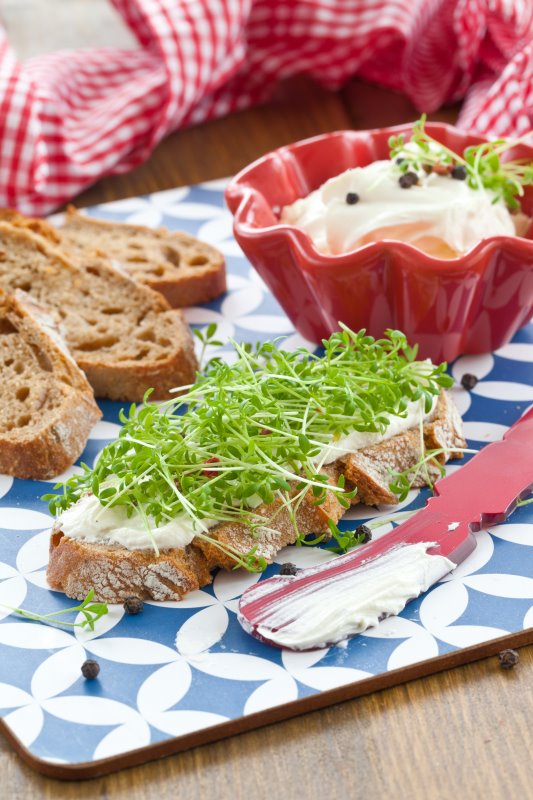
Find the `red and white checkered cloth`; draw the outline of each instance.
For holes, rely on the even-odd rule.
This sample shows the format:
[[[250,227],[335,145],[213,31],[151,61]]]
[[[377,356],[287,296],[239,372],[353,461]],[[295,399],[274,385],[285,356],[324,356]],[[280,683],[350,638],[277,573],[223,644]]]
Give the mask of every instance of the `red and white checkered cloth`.
[[[0,203],[31,214],[45,214],[105,174],[125,172],[141,162],[163,136],[175,128],[226,114],[266,99],[277,80],[299,73],[308,73],[328,88],[336,89],[355,73],[406,94],[419,109],[431,112],[446,102],[467,97],[459,123],[481,133],[516,135],[531,131],[533,112],[533,0],[110,0],[139,41],[138,50],[100,49],[58,52],[19,62],[0,27]]]

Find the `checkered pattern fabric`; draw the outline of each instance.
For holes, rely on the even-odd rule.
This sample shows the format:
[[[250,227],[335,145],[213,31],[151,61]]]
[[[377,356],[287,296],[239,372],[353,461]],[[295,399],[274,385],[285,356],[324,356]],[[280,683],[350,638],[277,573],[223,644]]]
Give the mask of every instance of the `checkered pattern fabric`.
[[[137,39],[138,50],[98,49],[52,53],[19,62],[0,28],[0,203],[33,214],[45,214],[103,175],[124,172],[141,162],[165,134],[179,127],[217,117],[266,99],[277,81],[302,72],[334,90],[355,73],[406,94],[419,109],[431,112],[446,102],[466,98],[459,123],[484,134],[519,135],[529,132],[533,113],[533,3],[529,0],[194,0],[111,0]]]

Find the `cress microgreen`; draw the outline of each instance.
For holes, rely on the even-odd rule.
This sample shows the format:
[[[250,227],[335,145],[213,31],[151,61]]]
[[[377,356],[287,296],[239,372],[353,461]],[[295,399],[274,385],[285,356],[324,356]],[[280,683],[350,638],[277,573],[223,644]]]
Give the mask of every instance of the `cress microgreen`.
[[[404,134],[389,137],[390,157],[394,162],[394,169],[404,173],[412,171],[419,174],[429,171],[462,166],[466,171],[466,182],[473,189],[485,189],[493,195],[493,202],[498,202],[501,198],[510,209],[520,209],[517,197],[523,196],[525,186],[533,184],[533,161],[525,159],[519,159],[506,161],[502,159],[503,154],[515,147],[530,136],[530,133],[517,141],[501,139],[466,148],[461,155],[436,140],[425,130],[426,116],[424,113],[420,119],[413,124],[412,133],[408,144]]]
[[[9,609],[12,613],[29,620],[38,622],[52,626],[61,625],[71,627],[78,627],[92,631],[94,631],[95,622],[108,613],[108,608],[106,603],[96,602],[92,602],[95,590],[91,589],[82,603],[76,606],[44,614],[40,614],[19,608],[16,608],[2,604],[2,607]],[[59,618],[62,614],[81,613],[84,619],[79,622],[70,622]]]
[[[332,538],[337,542],[337,546],[326,547],[326,549],[337,554],[344,554],[349,550],[365,541],[365,533],[357,533],[357,529],[351,530],[340,530],[331,519],[328,524]]]
[[[106,506],[125,505],[128,515],[139,513],[155,527],[183,514],[193,522],[195,535],[219,547],[239,565],[251,570],[263,570],[265,563],[254,547],[245,555],[209,537],[208,521],[245,523],[256,540],[287,511],[300,543],[305,543],[298,530],[297,511],[307,496],[320,506],[332,490],[346,508],[353,493],[345,490],[343,479],[333,486],[324,472],[322,451],[352,431],[385,433],[391,415],[406,416],[408,403],[418,401],[428,413],[441,388],[453,384],[443,364],[436,366],[427,361],[416,361],[417,348],[409,346],[403,333],[391,329],[378,341],[362,331],[356,333],[344,327],[323,341],[324,355],[318,356],[302,348],[287,353],[275,342],[258,343],[254,348],[232,343],[238,357],[231,365],[217,358],[209,362],[195,384],[179,397],[155,406],[146,395],[144,405],[121,413],[122,426],[118,439],[105,447],[93,469],[88,468],[55,487],[63,493],[46,495],[52,513],[59,514],[90,491]],[[332,532],[341,547],[347,534]]]
[[[198,360],[201,369],[204,365],[204,360],[206,352],[208,346],[219,347],[223,345],[222,341],[215,339],[217,328],[216,322],[210,322],[205,329],[200,329],[196,328],[192,329],[193,334],[198,338],[202,346],[199,354],[198,355]]]

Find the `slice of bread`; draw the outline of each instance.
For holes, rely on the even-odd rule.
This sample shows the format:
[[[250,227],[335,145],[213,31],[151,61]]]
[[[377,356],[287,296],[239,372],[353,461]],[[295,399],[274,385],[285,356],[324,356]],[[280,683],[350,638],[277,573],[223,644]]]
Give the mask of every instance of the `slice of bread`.
[[[172,307],[184,307],[208,302],[226,291],[225,263],[222,254],[213,247],[183,232],[171,232],[164,228],[152,229],[145,227],[99,220],[80,214],[74,207],[69,207],[63,225],[59,230],[62,248],[83,258],[95,253],[117,262],[136,280],[161,293]]]
[[[0,367],[2,374],[0,385],[0,472],[20,478],[42,480],[57,476],[75,461],[82,452],[91,429],[101,416],[89,383],[66,349],[50,315],[23,292],[17,291],[13,297],[0,292]]]
[[[67,344],[77,364],[84,370],[96,396],[118,400],[141,401],[147,389],[154,388],[153,399],[166,399],[171,388],[192,383],[195,378],[197,365],[191,333],[179,310],[171,309],[161,295],[138,283],[100,258],[85,259],[83,267],[76,264],[50,243],[31,230],[0,222],[0,288],[9,293],[20,287],[45,307],[54,309],[59,316]]]
[[[186,548],[163,551],[158,559],[152,551],[129,550],[115,545],[95,544],[65,536],[57,522],[51,538],[48,580],[52,588],[65,592],[70,597],[82,600],[93,587],[96,599],[118,603],[133,594],[146,599],[165,600],[180,600],[186,592],[210,583],[212,569],[219,567],[231,570],[236,563],[216,546],[216,542],[235,549],[244,554],[257,544],[257,553],[270,563],[281,548],[296,541],[296,532],[287,512],[284,508],[258,538],[254,538],[249,528],[242,524],[219,524],[209,531],[212,544],[196,537]],[[354,498],[372,504],[385,502],[396,503],[398,499],[389,491],[390,471],[409,469],[418,463],[421,455],[421,439],[418,427],[338,461],[324,469],[335,485],[340,474],[345,474],[362,493]],[[430,419],[424,426],[424,448],[447,446],[460,449],[466,445],[461,432],[459,416],[449,396],[443,392]],[[329,519],[336,523],[344,512],[334,493],[329,492],[322,506],[315,506],[310,492],[298,509],[297,522],[300,532],[329,535]],[[278,501],[269,506],[257,508],[258,512],[271,517],[281,508]],[[445,461],[450,457],[462,457],[460,451],[441,453],[440,460]],[[418,486],[425,482],[425,474],[421,473]],[[433,477],[439,472],[432,467]],[[368,463],[369,472],[365,473],[364,468]]]

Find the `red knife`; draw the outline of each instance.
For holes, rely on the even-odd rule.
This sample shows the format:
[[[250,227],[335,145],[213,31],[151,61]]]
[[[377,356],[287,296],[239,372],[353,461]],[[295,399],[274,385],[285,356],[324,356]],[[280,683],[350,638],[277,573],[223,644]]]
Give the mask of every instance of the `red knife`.
[[[299,571],[296,576],[278,576],[262,581],[244,591],[239,604],[238,619],[244,629],[254,637],[276,646],[300,650],[329,646],[359,633],[392,613],[397,613],[410,601],[427,589],[468,556],[476,546],[474,533],[484,527],[503,522],[516,506],[517,500],[528,495],[533,488],[533,409],[529,409],[505,434],[502,440],[487,445],[466,464],[435,484],[435,493],[423,508],[388,534],[324,564]]]

